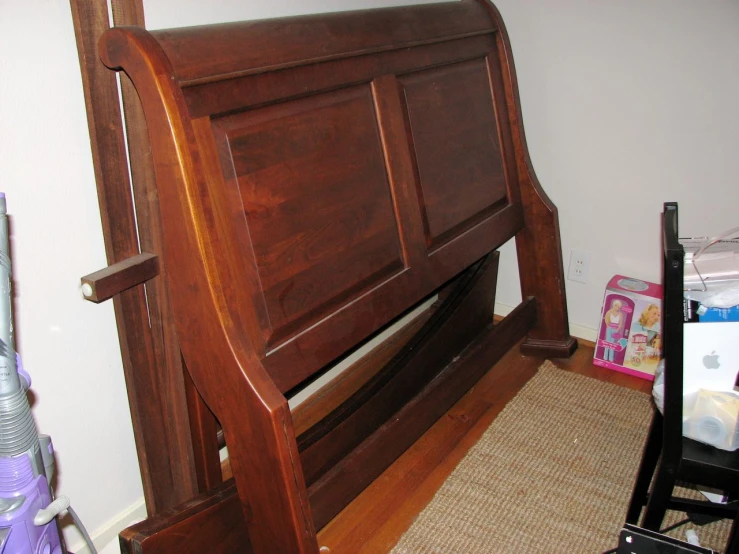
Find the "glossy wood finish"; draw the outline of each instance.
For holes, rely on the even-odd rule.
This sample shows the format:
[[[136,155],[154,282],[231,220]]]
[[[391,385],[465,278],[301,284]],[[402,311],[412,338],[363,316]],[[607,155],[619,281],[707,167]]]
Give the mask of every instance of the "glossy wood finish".
[[[316,525],[321,528],[368,485],[403,452],[407,449],[452,405],[481,377],[491,364],[504,354],[511,342],[515,343],[531,326],[535,318],[534,302],[527,302],[518,307],[515,313],[499,326],[490,326],[418,394],[414,396],[381,427],[366,439],[308,489]]]
[[[132,264],[140,269],[135,260],[140,260],[139,241],[146,252],[157,255],[157,270],[161,275],[144,287],[133,287],[113,297],[119,338],[139,462],[148,514],[155,514],[179,504],[199,492],[193,455],[192,438],[184,389],[182,366],[172,320],[167,308],[163,269],[157,207],[149,205],[156,200],[153,179],[139,178],[137,150],[145,157],[148,143],[135,140],[142,125],[129,125],[127,133],[134,149],[130,154],[131,167],[138,199],[135,217],[116,76],[101,63],[97,55],[97,40],[109,26],[108,3],[103,0],[70,0],[80,62],[98,195],[108,263],[115,268]],[[143,24],[143,9],[140,0],[113,0],[112,6],[116,24]],[[135,270],[136,279],[153,277],[152,260],[144,264],[144,275]],[[128,102],[127,122],[134,123],[133,104]],[[121,277],[104,268],[103,273],[115,281]],[[216,452],[210,465],[219,463]],[[115,284],[111,293],[121,286]]]
[[[253,552],[243,518],[233,479],[230,479],[204,495],[199,496],[177,507],[150,518],[123,531],[120,535],[121,551],[127,554],[161,554],[166,553],[191,554],[207,552],[211,554],[229,554],[238,553],[249,554]]]
[[[393,359],[418,332],[437,308],[438,302],[432,305],[429,309],[422,312],[409,323],[381,343],[360,359],[312,394],[307,399],[291,410],[296,433],[299,436],[323,420],[326,416],[340,406]]]
[[[577,341],[569,335],[566,298],[561,292],[564,288],[564,277],[557,208],[545,193],[533,169],[528,150],[521,118],[521,109],[517,81],[510,42],[500,14],[493,4],[481,0],[493,19],[498,23],[499,32],[496,37],[499,55],[506,63],[501,67],[518,174],[518,185],[527,219],[527,224],[524,230],[516,235],[516,242],[523,297],[531,296],[536,298],[538,316],[536,325],[521,348],[527,354],[554,357],[568,357],[577,349]]]
[[[147,283],[146,299],[154,351],[153,363],[137,369],[137,373],[127,379],[127,386],[151,401],[151,394],[147,388],[149,382],[161,383],[162,390],[157,396],[165,395],[165,401],[159,403],[160,417],[177,423],[167,430],[168,437],[151,437],[159,440],[159,444],[148,448],[148,457],[168,460],[168,470],[175,475],[186,471],[187,481],[182,492],[153,495],[152,501],[158,511],[171,507],[174,498],[188,498],[193,485],[201,492],[220,482],[219,475],[220,462],[217,448],[212,437],[217,425],[215,417],[205,404],[196,388],[190,387],[191,381],[183,363],[166,283],[168,270],[177,270],[166,265],[155,173],[149,134],[140,100],[131,81],[124,73],[120,75],[121,102],[125,120],[132,196],[136,212],[137,240],[144,251],[156,253],[160,261],[160,278]],[[114,25],[132,25],[145,26],[143,0],[111,0],[110,7]],[[153,433],[148,429],[136,427],[135,433],[145,435]],[[188,451],[181,448],[180,444],[187,445]],[[175,479],[174,488],[179,485]],[[148,503],[147,510],[152,513]]]
[[[332,554],[382,554],[390,552],[401,536],[409,527],[470,448],[476,443],[507,403],[536,372],[544,357],[522,356],[518,349],[514,347],[496,365],[419,440],[345,509],[318,533],[319,544],[328,548]],[[592,345],[585,344],[570,359],[555,359],[554,363],[563,369],[651,394],[651,382],[592,365],[593,353]]]
[[[83,287],[83,293],[86,299],[96,303],[107,300],[118,294],[135,286],[140,285],[156,277],[159,273],[159,264],[156,255],[147,253],[141,253],[81,278],[81,283]],[[89,287],[89,295],[85,291],[85,287]]]
[[[224,504],[239,506],[254,552],[317,552],[315,528],[323,525],[400,455],[512,345],[533,327],[529,350],[569,354],[576,344],[567,329],[556,218],[527,165],[512,70],[501,23],[486,3],[469,1],[152,32],[134,27],[111,29],[101,38],[100,55],[106,66],[123,69],[137,87],[150,137],[163,244],[161,312],[165,329],[176,329],[177,357],[166,339],[165,351],[174,368],[181,354],[194,386],[181,386],[190,400],[203,399],[222,424],[239,502],[226,495],[205,511],[220,514]],[[285,396],[407,311],[445,286],[442,305],[406,348],[362,388],[297,439]],[[525,301],[500,325],[491,325],[499,245],[518,236]],[[213,426],[191,400],[188,411],[198,487],[212,485]],[[197,509],[175,532],[214,530]],[[166,403],[166,392],[151,397]]]
[[[472,228],[501,203],[507,204],[507,186],[498,137],[494,132],[497,127],[485,57],[456,64],[432,68],[412,73],[399,79],[411,132],[415,162],[418,172],[417,192],[421,206],[427,246],[433,251],[446,243],[446,239],[458,236],[460,230]],[[461,190],[465,191],[462,198],[457,198]]]
[[[381,369],[347,400],[310,429],[299,436],[298,441],[306,481],[309,486],[379,428],[411,398],[419,394],[492,321],[497,274],[498,254],[494,254],[467,270],[458,280],[454,288],[427,322],[409,342]]]
[[[343,306],[406,269],[374,110],[371,86],[365,85],[343,89],[221,118],[214,124],[215,138],[228,181],[238,190],[245,214],[251,249],[265,309],[260,322],[267,351],[271,350],[332,313],[335,306]],[[289,381],[284,388],[297,384]],[[329,281],[325,276],[333,273]]]
[[[533,356],[522,356],[516,348],[509,350],[497,364],[485,374],[475,386],[437,421],[422,437],[340,513],[318,532],[318,544],[328,548],[332,554],[380,554],[389,552],[470,448],[474,445],[504,407],[534,374],[545,358]],[[223,537],[225,545],[240,545],[233,552],[249,553],[245,542],[249,536],[234,521],[234,514],[238,515],[234,482],[230,480],[212,494],[213,500],[227,494],[232,499],[228,502],[208,504],[204,497],[197,500],[203,503],[201,510],[194,509],[194,502],[166,517],[152,518],[125,531],[122,537],[125,551],[145,554],[172,551],[162,547],[175,540],[184,554],[197,551],[186,549],[188,529],[183,522],[217,504],[222,511],[209,520],[221,523],[222,528],[215,535]],[[570,359],[558,359],[554,362],[562,369],[650,394],[652,382],[592,365],[593,344],[584,344]],[[210,552],[217,554],[230,552],[214,544],[208,546]],[[174,521],[179,522],[178,534],[169,536]],[[301,416],[296,413],[296,426]],[[194,523],[188,532],[198,527]]]

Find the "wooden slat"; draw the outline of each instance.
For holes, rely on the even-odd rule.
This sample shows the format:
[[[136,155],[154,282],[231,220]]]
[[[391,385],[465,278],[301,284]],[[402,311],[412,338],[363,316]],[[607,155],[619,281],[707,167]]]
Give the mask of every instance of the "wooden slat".
[[[485,393],[489,398],[471,414],[466,410],[460,417],[443,418],[434,426],[430,438],[424,438],[420,458],[414,457],[420,449],[408,451],[399,467],[408,474],[400,479],[392,479],[399,471],[392,465],[383,475],[390,475],[391,481],[381,479],[371,486],[375,491],[368,501],[365,495],[360,501],[358,511],[353,503],[319,535],[319,544],[328,544],[333,554],[354,554],[372,537],[375,526],[388,522],[405,499],[398,492],[403,486],[415,489],[434,467],[455,450],[455,446],[492,405],[492,416],[485,419],[488,423],[534,372],[543,359],[531,358],[525,360],[526,371],[520,371],[515,362],[508,362],[488,370],[492,364],[506,353],[508,342],[512,337],[521,337],[534,321],[535,304],[529,299],[499,324],[488,329],[488,333],[481,335],[456,363],[465,365],[472,370],[457,383],[453,367],[429,387],[430,393],[422,393],[405,411],[400,424],[391,425],[394,429],[380,441],[369,441],[368,448],[392,449],[394,440],[418,432],[417,425],[426,426],[423,418],[413,418],[414,413],[438,410],[437,418],[455,403],[452,397],[461,395],[478,379],[487,372],[486,381],[504,385],[475,388],[462,402],[466,405]],[[164,552],[177,552],[181,554],[198,554],[202,551],[204,537],[219,537],[205,548],[211,554],[251,553],[244,526],[238,524],[239,508],[237,492],[233,481],[229,480],[213,492],[202,495],[167,514],[149,519],[131,527],[121,534],[123,552],[130,554],[160,554]],[[407,513],[393,530],[395,541],[413,517]],[[393,543],[366,552],[389,552]],[[509,359],[521,359],[520,355],[514,350],[505,355]],[[370,533],[351,534],[352,530],[361,526]],[[422,471],[408,470],[409,464],[422,465]],[[325,516],[332,508],[316,506]],[[437,476],[433,485],[438,488],[444,479]],[[355,456],[348,463],[363,466]],[[427,502],[434,493],[427,489],[425,496]],[[447,464],[444,469],[448,474],[454,466]],[[333,544],[349,542],[334,550]],[[462,455],[455,455],[456,462]]]
[[[335,464],[394,415],[408,399],[416,395],[447,366],[472,339],[493,320],[493,312],[498,263],[497,251],[467,271],[459,278],[453,291],[419,332],[386,366],[354,395],[310,430],[297,438],[304,475],[309,486],[330,467]]]
[[[427,387],[404,406],[395,416],[339,463],[320,480],[308,489],[316,527],[320,529],[379,475],[399,456],[407,449],[447,410],[497,361],[506,353],[511,342],[515,343],[526,334],[536,319],[536,308],[532,299],[527,299],[498,325],[491,324],[487,331],[483,333]]]
[[[333,380],[324,386],[292,410],[292,415],[296,434],[300,435],[318,422],[350,397],[396,355],[429,318],[432,312],[431,308],[420,315],[397,333],[380,344],[355,364],[345,370]]]
[[[469,450],[475,444],[505,406],[535,373],[545,358],[522,356],[517,348],[513,348],[450,410],[420,439],[343,511],[318,533],[319,544],[328,548],[331,554],[384,554],[390,551]],[[593,345],[580,343],[581,348],[569,359],[558,359],[554,362],[563,369],[651,394],[652,382],[592,365]]]

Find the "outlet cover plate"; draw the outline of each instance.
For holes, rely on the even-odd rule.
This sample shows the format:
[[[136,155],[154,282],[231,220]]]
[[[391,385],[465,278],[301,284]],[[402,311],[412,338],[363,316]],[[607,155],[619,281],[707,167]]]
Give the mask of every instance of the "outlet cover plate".
[[[590,270],[591,257],[590,253],[576,250],[571,250],[571,253],[567,278],[573,281],[585,284],[588,282]]]

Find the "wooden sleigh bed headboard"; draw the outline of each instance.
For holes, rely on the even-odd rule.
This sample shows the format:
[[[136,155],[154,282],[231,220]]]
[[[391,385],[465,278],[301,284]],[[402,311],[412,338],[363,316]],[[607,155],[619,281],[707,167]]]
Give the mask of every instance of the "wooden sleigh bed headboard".
[[[318,552],[316,532],[412,444],[521,338],[524,353],[558,357],[569,356],[577,346],[568,329],[557,214],[535,178],[525,144],[510,46],[499,13],[486,1],[466,1],[215,25],[150,32],[138,27],[115,27],[101,37],[99,53],[106,66],[125,71],[138,92],[148,125],[164,245],[158,264],[167,289],[182,358],[196,389],[223,427],[234,479],[126,531],[123,543],[131,552]],[[321,421],[297,435],[286,398],[381,329],[433,295],[439,295],[431,316],[402,350]],[[499,323],[492,323],[499,246],[515,236],[524,302]],[[150,402],[164,402],[152,391]]]

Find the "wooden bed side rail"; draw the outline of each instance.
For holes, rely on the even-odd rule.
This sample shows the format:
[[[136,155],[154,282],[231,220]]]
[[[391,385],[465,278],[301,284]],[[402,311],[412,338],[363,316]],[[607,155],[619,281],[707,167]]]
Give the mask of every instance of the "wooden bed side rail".
[[[229,479],[214,489],[200,495],[180,505],[147,519],[124,530],[119,535],[121,552],[125,554],[201,554],[205,552],[212,554],[252,554],[254,551],[245,525],[237,491],[233,479]]]

